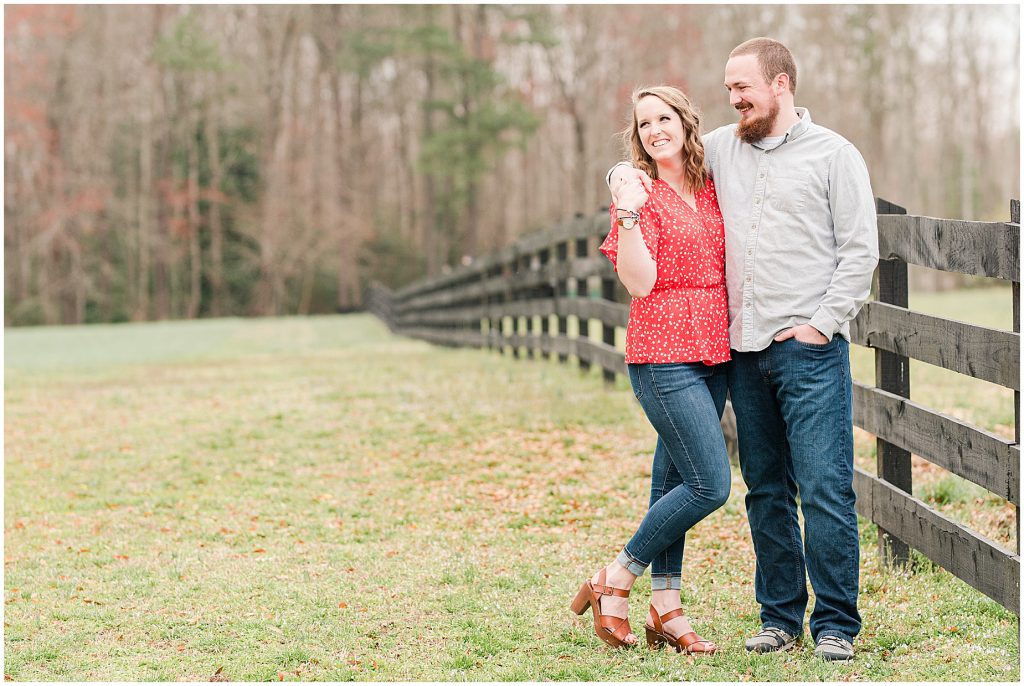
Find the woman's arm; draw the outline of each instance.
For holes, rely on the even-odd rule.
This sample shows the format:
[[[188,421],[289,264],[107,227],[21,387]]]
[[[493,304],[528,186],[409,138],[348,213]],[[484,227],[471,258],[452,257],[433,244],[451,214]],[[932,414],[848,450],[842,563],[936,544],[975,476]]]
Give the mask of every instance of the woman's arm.
[[[657,278],[657,266],[644,240],[642,230],[653,231],[658,227],[647,226],[642,228],[639,222],[631,229],[625,229],[620,226],[618,233],[618,246],[617,271],[620,280],[633,298],[645,298],[652,290]],[[642,183],[638,179],[619,188],[617,196],[616,209],[637,211],[647,202],[648,194]]]

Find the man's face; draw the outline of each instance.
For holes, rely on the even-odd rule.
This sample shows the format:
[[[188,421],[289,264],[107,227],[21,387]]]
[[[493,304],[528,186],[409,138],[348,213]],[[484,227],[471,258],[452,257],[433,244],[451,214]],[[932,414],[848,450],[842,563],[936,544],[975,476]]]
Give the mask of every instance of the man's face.
[[[752,143],[761,140],[771,132],[779,113],[778,96],[774,93],[771,85],[765,82],[756,55],[738,55],[728,60],[725,72],[725,85],[730,95],[730,104],[741,114],[736,134],[745,142]]]

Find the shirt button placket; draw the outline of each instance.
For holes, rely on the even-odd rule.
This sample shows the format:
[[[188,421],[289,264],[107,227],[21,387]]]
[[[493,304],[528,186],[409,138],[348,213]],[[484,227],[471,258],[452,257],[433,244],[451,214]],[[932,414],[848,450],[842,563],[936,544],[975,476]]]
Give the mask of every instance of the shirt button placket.
[[[769,156],[766,151],[762,151],[758,160],[757,177],[755,181],[753,203],[751,214],[751,223],[746,242],[747,249],[744,259],[743,308],[743,341],[744,349],[750,350],[753,345],[753,333],[752,283],[754,274],[754,247],[756,243],[765,193],[767,172],[769,161]]]

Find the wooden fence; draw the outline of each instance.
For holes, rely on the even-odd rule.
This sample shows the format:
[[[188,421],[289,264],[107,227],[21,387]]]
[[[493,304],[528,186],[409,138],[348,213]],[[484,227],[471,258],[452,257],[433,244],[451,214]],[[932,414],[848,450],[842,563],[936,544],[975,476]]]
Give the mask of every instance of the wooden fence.
[[[994,493],[1019,508],[1020,439],[1019,202],[1012,202],[1010,223],[985,223],[907,215],[903,209],[878,199],[879,261],[873,298],[850,325],[853,343],[875,349],[876,385],[854,384],[854,423],[877,437],[877,477],[857,468],[854,481],[858,513],[879,525],[881,554],[889,561],[905,562],[910,546],[1019,616],[1019,517],[1017,521],[1017,552],[1013,552],[941,514],[912,495],[911,453]],[[521,357],[551,357],[562,362],[575,358],[584,372],[598,366],[608,381],[625,372],[624,354],[615,341],[627,325],[629,300],[609,261],[596,250],[610,228],[607,213],[578,219],[546,232],[532,235],[451,274],[419,282],[394,293],[377,286],[368,293],[367,306],[396,333],[444,345],[486,348]],[[908,264],[1013,282],[1013,332],[1001,331],[908,310]],[[1012,441],[910,401],[910,357],[1015,390],[1015,430]]]

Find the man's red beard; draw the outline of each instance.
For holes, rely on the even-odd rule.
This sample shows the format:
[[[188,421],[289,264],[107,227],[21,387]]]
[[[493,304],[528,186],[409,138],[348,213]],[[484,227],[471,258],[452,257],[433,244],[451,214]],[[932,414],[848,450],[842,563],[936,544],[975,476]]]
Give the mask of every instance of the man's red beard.
[[[740,120],[735,134],[745,143],[752,144],[763,139],[769,135],[776,121],[780,110],[778,100],[772,99],[769,111],[764,115],[760,117],[753,117]]]

